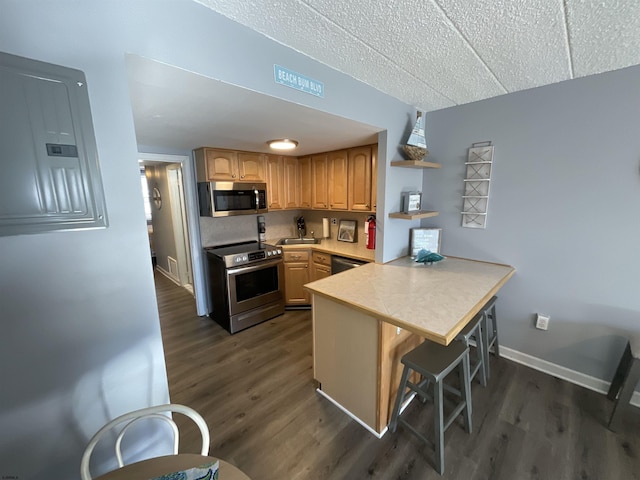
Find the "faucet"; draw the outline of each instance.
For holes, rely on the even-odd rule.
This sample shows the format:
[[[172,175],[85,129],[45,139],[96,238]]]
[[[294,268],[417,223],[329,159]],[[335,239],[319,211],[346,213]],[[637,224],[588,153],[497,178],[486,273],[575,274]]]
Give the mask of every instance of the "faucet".
[[[306,227],[304,218],[302,216],[297,219],[297,226],[298,236],[301,240],[306,234]]]

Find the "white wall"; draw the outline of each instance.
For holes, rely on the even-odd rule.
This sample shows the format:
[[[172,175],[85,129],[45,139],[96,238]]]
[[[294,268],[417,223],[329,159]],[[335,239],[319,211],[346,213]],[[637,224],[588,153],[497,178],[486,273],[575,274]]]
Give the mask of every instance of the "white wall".
[[[88,438],[109,418],[131,409],[169,400],[139,177],[136,146],[126,74],[125,53],[138,54],[245,87],[386,129],[381,142],[379,179],[393,194],[379,195],[379,220],[384,220],[404,183],[414,183],[413,173],[397,169],[390,172],[386,158],[394,157],[414,109],[267,39],[188,0],[106,2],[98,0],[31,0],[2,0],[0,20],[0,50],[85,71],[109,216],[109,229],[1,238],[0,301],[3,331],[0,342],[0,474],[24,480],[52,475],[59,479],[76,478],[81,455]],[[274,62],[325,82],[326,98],[320,99],[273,83]],[[378,259],[393,257],[405,247],[409,223],[397,224],[378,252]]]
[[[640,202],[640,87],[640,67],[633,67],[430,113],[427,117],[427,143],[433,160],[442,163],[442,170],[430,172],[425,176],[424,193],[442,214],[422,225],[443,227],[443,253],[512,264],[518,270],[501,293],[498,305],[502,345],[602,380],[610,381],[625,344],[621,334],[627,330],[640,332],[640,296],[638,292],[640,223],[638,213]],[[462,191],[467,149],[473,143],[491,139],[495,147],[487,230],[461,228]],[[533,320],[535,311],[552,316],[548,332],[535,330]]]

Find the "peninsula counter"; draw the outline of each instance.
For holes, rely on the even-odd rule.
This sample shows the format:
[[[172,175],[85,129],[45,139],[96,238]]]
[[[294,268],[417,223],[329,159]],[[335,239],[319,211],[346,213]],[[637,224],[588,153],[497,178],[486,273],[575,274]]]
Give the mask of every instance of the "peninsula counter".
[[[516,270],[511,266],[452,257],[431,265],[419,264],[406,257],[385,264],[369,264],[310,283],[305,286],[313,295],[313,345],[314,377],[320,384],[319,391],[375,434],[381,436],[386,430],[401,374],[400,358],[426,338],[447,346],[491,297],[495,295]]]

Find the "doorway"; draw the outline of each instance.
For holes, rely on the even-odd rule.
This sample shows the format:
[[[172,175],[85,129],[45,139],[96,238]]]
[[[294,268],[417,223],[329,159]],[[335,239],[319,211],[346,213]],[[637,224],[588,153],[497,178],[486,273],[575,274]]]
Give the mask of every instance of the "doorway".
[[[139,163],[144,168],[149,192],[149,208],[151,215],[150,244],[154,257],[155,269],[174,282],[188,290],[195,298],[197,315],[207,315],[206,299],[203,274],[199,225],[199,216],[193,181],[189,181],[193,176],[192,157],[177,155],[138,153]]]

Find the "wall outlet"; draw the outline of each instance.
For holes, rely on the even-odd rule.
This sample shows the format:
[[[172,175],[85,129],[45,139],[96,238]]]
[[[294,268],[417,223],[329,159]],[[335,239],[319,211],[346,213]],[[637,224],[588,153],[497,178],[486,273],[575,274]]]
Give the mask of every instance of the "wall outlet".
[[[331,225],[337,225],[337,218],[331,218]]]
[[[548,330],[548,329],[550,318],[549,316],[541,314],[537,314],[536,319],[536,328],[542,330]]]

